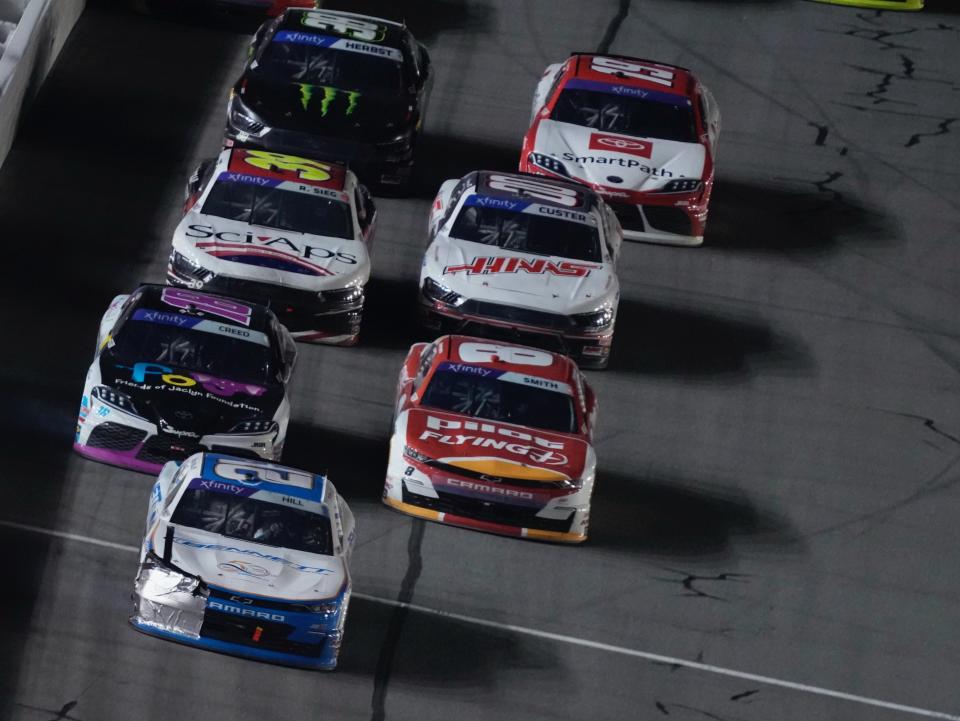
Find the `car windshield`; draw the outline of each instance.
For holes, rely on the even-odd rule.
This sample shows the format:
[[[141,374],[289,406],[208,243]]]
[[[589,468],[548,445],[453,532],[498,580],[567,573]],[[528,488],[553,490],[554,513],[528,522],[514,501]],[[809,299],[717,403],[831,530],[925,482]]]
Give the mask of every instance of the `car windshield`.
[[[309,193],[260,186],[248,183],[220,180],[214,184],[201,211],[204,214],[264,227],[322,236],[349,239],[353,239],[353,229],[349,205],[342,201]]]
[[[226,323],[212,322],[216,328],[224,328],[225,332],[192,329],[143,320],[129,319],[113,337],[112,354],[116,359],[129,365],[145,362],[173,366],[179,369],[206,373],[224,379],[261,385],[269,381],[272,368],[270,347],[229,333],[250,335],[254,332]]]
[[[368,94],[392,96],[402,92],[403,84],[400,64],[390,59],[367,54],[274,39],[265,49],[259,61],[259,69],[267,79],[277,82],[293,82],[319,87],[327,87]]]
[[[539,429],[567,433],[576,432],[576,419],[572,397],[568,394],[502,379],[461,373],[440,368],[434,373],[421,402],[422,407],[452,412],[482,419],[505,422]]]
[[[194,528],[241,540],[315,554],[332,555],[332,537],[330,521],[326,516],[307,510],[294,508],[264,500],[239,497],[200,488],[190,488],[184,493],[171,518],[171,524]]]
[[[552,120],[600,130],[647,138],[654,138],[689,143],[698,142],[693,111],[689,106],[622,96],[597,91],[580,89],[566,89],[561,92],[551,116]]]
[[[600,262],[601,256],[599,235],[597,228],[584,223],[505,209],[465,205],[460,212],[449,234],[455,238],[499,247],[508,250],[540,255],[555,256],[585,261]]]

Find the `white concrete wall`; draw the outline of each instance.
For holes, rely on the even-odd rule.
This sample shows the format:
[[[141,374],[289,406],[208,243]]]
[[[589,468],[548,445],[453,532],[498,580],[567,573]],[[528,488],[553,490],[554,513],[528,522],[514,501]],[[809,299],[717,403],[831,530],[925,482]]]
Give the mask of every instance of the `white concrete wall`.
[[[4,45],[0,63],[0,163],[5,159],[13,141],[23,107],[37,90],[46,77],[83,9],[86,0],[0,0],[0,43]],[[16,22],[16,28],[9,27]]]

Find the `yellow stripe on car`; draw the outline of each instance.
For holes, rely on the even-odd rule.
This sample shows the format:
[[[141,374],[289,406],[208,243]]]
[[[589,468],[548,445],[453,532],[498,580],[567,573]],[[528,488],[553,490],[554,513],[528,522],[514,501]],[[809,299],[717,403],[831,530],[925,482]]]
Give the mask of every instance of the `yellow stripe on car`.
[[[924,6],[924,0],[812,0],[815,2],[861,8],[884,10],[921,10]]]
[[[383,498],[384,503],[393,508],[408,514],[414,516],[434,521],[443,521],[443,514],[439,512],[418,507],[411,504],[407,504],[392,498]]]
[[[570,480],[567,475],[550,469],[534,467],[501,459],[490,458],[476,459],[458,458],[460,459],[440,459],[447,465],[498,478],[548,482],[557,482]]]

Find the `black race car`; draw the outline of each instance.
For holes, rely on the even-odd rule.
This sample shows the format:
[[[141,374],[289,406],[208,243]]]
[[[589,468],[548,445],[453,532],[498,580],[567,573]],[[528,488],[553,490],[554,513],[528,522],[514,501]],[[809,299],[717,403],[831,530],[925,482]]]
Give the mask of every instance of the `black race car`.
[[[116,296],[101,320],[95,357],[87,373],[79,414],[74,449],[88,458],[156,474],[167,460],[182,460],[196,451],[207,450],[276,461],[280,458],[289,419],[289,405],[286,389],[296,357],[295,342],[270,310],[262,306],[181,288],[144,285],[129,295]]]
[[[416,142],[422,123],[432,78],[429,54],[404,25],[380,18],[328,10],[288,9],[274,20],[264,24],[255,35],[244,72],[232,90],[228,108],[225,143],[348,162],[365,182],[404,186],[411,177]]]

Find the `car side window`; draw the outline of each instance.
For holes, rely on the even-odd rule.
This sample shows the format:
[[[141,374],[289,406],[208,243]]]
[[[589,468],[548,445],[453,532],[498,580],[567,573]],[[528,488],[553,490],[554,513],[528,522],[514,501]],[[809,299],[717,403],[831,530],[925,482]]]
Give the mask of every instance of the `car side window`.
[[[586,415],[586,396],[583,375],[578,369],[574,374],[574,380],[577,390],[577,394],[581,411]]]
[[[448,205],[445,210],[444,215],[437,227],[442,227],[449,219],[453,211],[466,190],[475,185],[476,181],[475,173],[471,173],[459,181],[452,191]]]
[[[186,466],[182,466],[177,472],[170,486],[167,496],[163,502],[163,510],[166,511],[170,506],[173,500],[177,495],[188,475],[188,470]]]
[[[556,76],[545,98],[544,103],[547,104],[554,97],[565,74],[566,64],[563,64],[557,71]]]
[[[437,343],[432,343],[423,350],[420,360],[418,364],[417,373],[414,383],[414,388],[419,388],[432,365],[434,359],[437,351]]]
[[[361,230],[365,235],[373,221],[376,211],[371,195],[363,185],[358,184],[355,191],[355,199],[357,211],[357,216]]]

